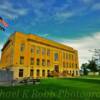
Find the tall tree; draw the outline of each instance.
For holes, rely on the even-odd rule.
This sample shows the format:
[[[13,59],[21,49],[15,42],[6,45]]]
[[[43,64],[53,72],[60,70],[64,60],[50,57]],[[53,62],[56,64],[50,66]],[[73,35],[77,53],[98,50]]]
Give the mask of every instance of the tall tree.
[[[81,69],[83,70],[83,74],[86,75],[88,75],[88,70],[87,69],[88,65],[89,64],[85,63],[83,65],[82,63]]]
[[[98,71],[96,62],[94,61],[96,60],[90,60],[87,68],[91,70],[93,72],[97,72]]]

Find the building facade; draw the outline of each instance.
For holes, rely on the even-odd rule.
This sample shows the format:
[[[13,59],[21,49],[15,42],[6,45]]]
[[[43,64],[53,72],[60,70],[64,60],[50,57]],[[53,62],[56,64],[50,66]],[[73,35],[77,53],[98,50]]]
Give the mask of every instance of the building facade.
[[[30,77],[30,76],[35,78],[39,77],[40,78],[47,77],[52,74],[52,75],[65,76],[79,76],[79,70],[78,55],[78,51],[74,49],[71,47],[58,43],[54,41],[43,38],[33,34],[26,34],[19,32],[15,32],[15,33],[11,35],[5,44],[2,49],[1,59],[1,63],[6,67],[3,67],[3,69],[8,69],[12,71],[13,71],[13,75],[14,79],[17,78]]]

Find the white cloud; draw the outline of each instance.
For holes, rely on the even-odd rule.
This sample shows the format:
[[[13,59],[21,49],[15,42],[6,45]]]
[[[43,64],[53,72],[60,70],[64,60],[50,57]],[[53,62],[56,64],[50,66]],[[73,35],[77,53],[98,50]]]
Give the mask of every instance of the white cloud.
[[[63,7],[54,8],[55,14],[53,16],[54,19],[59,22],[62,23],[69,20],[69,18],[71,18],[75,16],[82,16],[88,13],[87,10],[87,6],[78,6],[74,8],[73,8],[73,6],[69,3],[70,4],[67,3],[62,6]],[[74,9],[70,9],[69,11],[68,7],[71,8],[72,8]]]
[[[43,34],[43,37],[45,37],[49,36],[49,34]]]
[[[55,18],[54,16],[55,20],[56,20],[60,22],[63,22],[69,18],[73,17],[75,14],[74,12],[58,12],[55,14]]]
[[[79,53],[79,57],[80,65],[83,63],[87,62],[90,58],[91,60],[92,54],[92,52],[89,52],[89,50],[100,49],[100,32],[95,33],[93,36],[89,36],[81,38],[74,40],[63,40],[63,42],[62,43],[73,47],[77,49]]]
[[[93,10],[100,10],[100,3],[96,3],[98,4],[94,4],[92,7]]]
[[[41,32],[39,36],[44,37],[45,38],[49,36],[49,34],[47,33],[43,34]]]
[[[83,16],[94,10],[100,10],[100,3],[95,3],[95,0],[77,0],[79,4],[78,6],[74,6],[73,8],[73,4],[77,5],[74,3],[77,1],[73,0],[69,0],[71,2],[69,3],[65,3],[63,6],[59,7],[55,8],[57,7],[54,8],[55,14],[53,16],[54,19],[59,22],[62,23],[69,20],[69,18],[71,18],[75,16]],[[65,0],[67,1],[69,1],[67,0]]]
[[[6,17],[7,18],[14,19],[18,17],[18,15],[9,13],[4,11],[0,11],[0,13],[1,15]]]
[[[94,0],[81,0],[86,4],[90,4],[94,2]]]
[[[87,6],[87,8],[90,4],[91,6],[91,10],[100,10],[100,3],[96,3],[95,0],[82,0],[84,4],[85,3]]]
[[[0,4],[0,15],[7,17],[11,19],[14,19],[20,17],[18,16],[26,15],[28,13],[28,9],[24,8],[14,8],[14,5],[12,3],[8,2],[4,2],[3,4]]]
[[[83,7],[79,9],[75,9],[71,11],[66,11],[64,8],[63,11],[57,11],[54,16],[53,16],[55,20],[61,23],[65,22],[66,21],[70,19],[68,18],[71,18],[75,16],[81,16],[87,14],[86,9],[88,8],[84,7]]]

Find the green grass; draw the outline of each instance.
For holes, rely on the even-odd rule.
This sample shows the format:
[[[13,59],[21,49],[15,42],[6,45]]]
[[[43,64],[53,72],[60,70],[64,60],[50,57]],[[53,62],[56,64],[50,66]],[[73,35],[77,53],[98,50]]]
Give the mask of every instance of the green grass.
[[[98,78],[93,79],[89,78],[91,79],[83,78],[67,78],[59,79],[55,78],[51,78],[49,79],[43,79],[41,80],[41,84],[39,85],[28,85],[9,87],[0,87],[0,100],[5,100],[5,99],[9,100],[13,99],[11,100],[100,100],[100,77],[98,80]]]
[[[93,75],[89,75],[87,76],[80,76],[80,78],[91,79],[99,79],[100,81],[100,75],[97,76]]]

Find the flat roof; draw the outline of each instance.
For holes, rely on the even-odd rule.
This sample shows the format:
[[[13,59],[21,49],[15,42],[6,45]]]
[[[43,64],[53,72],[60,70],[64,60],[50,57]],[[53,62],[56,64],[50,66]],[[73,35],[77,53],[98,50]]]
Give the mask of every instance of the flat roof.
[[[12,34],[11,35],[8,40],[3,47],[2,50],[2,52],[8,43],[10,38],[11,37],[17,34],[21,34],[26,36],[28,41],[29,41],[33,42],[31,41],[43,44],[50,46],[55,47],[59,49],[63,49],[64,50],[74,52],[78,50],[74,49],[71,47],[67,45],[62,44],[53,40],[48,39],[37,35],[35,34],[31,34],[33,33],[26,34],[22,32],[15,32]]]

